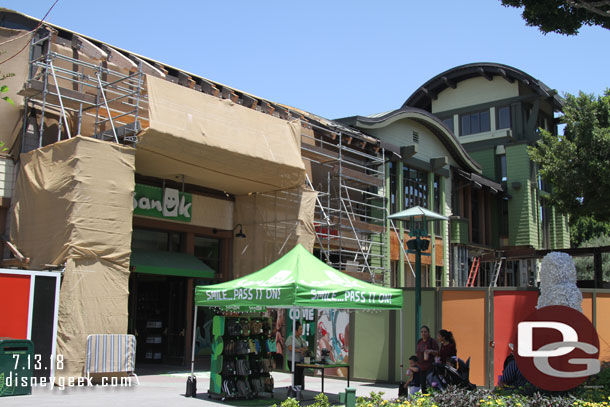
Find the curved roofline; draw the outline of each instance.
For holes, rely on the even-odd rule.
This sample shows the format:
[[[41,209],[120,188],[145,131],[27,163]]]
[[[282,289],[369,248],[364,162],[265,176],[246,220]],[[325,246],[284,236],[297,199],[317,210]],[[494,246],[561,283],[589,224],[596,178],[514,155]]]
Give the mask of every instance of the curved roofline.
[[[449,87],[455,88],[458,82],[478,76],[482,76],[491,79],[494,75],[499,76],[512,83],[516,80],[531,88],[538,94],[544,97],[552,98],[552,104],[554,108],[560,112],[563,108],[564,100],[558,95],[557,91],[549,87],[541,81],[533,77],[525,72],[510,66],[498,63],[482,62],[477,62],[463,65],[452,68],[441,73],[429,80],[421,86],[403,103],[402,107],[415,107],[422,108],[430,104],[431,100],[442,91]]]
[[[404,106],[399,109],[395,110],[376,116],[357,116],[353,118],[357,127],[368,129],[378,128],[387,126],[397,121],[405,119],[411,119],[427,127],[447,148],[455,160],[469,170],[478,174],[482,174],[482,167],[475,160],[471,158],[452,131],[441,121],[435,116],[429,112],[418,108]]]

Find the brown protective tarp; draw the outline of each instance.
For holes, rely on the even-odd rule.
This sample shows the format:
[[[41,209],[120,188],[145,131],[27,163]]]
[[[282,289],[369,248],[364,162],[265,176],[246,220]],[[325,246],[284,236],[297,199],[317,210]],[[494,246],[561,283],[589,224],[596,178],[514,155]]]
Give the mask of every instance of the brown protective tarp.
[[[56,374],[60,376],[81,376],[83,372],[86,338],[88,334],[127,333],[127,320],[128,282],[131,240],[135,163],[135,149],[117,144],[79,136],[20,155],[20,169],[14,196],[15,203],[11,228],[11,240],[25,256],[31,258],[31,268],[41,269],[47,264],[66,264],[60,295],[58,335],[58,354],[65,356],[66,368]]]
[[[15,75],[0,81],[0,86],[8,86],[8,91],[0,94],[2,97],[7,96],[11,98],[14,103],[14,106],[0,99],[0,139],[11,154],[16,155],[19,151],[15,143],[22,131],[23,125],[23,114],[24,98],[16,93],[22,89],[24,83],[27,79],[29,58],[30,51],[28,46],[33,34],[23,30],[16,30],[4,28],[0,28],[0,62],[5,61],[0,66],[0,76],[11,74]]]
[[[300,152],[300,123],[289,122],[198,91],[147,75],[150,126],[139,138],[136,156],[136,166],[138,173],[165,179],[178,179],[190,183],[200,185],[238,195],[297,187],[303,183],[305,171]]]
[[[235,203],[234,220],[236,224],[242,224],[246,238],[233,238],[233,263],[234,279],[243,276],[261,269],[279,258],[299,243],[311,252],[315,241],[315,230],[313,222],[317,192],[298,188],[288,190],[255,194],[237,197]]]

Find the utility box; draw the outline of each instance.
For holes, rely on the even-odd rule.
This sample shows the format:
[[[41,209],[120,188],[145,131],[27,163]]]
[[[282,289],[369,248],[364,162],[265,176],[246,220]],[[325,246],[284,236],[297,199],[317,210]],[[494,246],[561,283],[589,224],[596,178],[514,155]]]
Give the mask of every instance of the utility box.
[[[20,340],[9,338],[0,338],[0,397],[4,396],[27,395],[31,394],[31,381],[34,366],[37,362],[34,356],[34,346],[32,341],[28,340]]]

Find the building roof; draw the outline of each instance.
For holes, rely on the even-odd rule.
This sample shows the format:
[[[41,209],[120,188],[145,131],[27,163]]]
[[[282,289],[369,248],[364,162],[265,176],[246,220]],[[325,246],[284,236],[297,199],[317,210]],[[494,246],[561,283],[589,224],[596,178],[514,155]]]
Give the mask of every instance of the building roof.
[[[236,103],[252,108],[261,112],[288,120],[299,119],[323,131],[334,133],[341,133],[362,141],[367,147],[378,149],[381,141],[356,129],[347,127],[339,123],[294,107],[270,101],[226,85],[208,79],[138,54],[103,42],[93,38],[45,21],[42,25],[57,31],[60,37],[70,40],[76,37],[81,37],[89,41],[97,47],[111,49],[134,61],[141,60],[145,62],[162,77],[171,82],[208,93],[224,99],[235,99]],[[38,28],[41,20],[20,12],[0,7],[0,26],[13,29],[32,30]]]
[[[424,126],[428,129],[440,140],[450,153],[455,160],[465,169],[474,173],[481,174],[482,168],[475,160],[471,158],[452,131],[441,121],[437,117],[425,110],[412,107],[404,106],[399,109],[383,113],[366,116],[354,116],[338,119],[336,121],[355,127],[365,129],[384,127],[398,120],[409,119],[414,121]]]
[[[541,96],[549,99],[554,109],[558,111],[562,110],[564,101],[557,93],[557,91],[549,87],[541,81],[522,71],[510,66],[497,63],[480,62],[462,65],[452,68],[437,75],[418,88],[404,103],[403,107],[409,106],[416,107],[431,111],[431,101],[436,98],[439,93],[449,87],[455,88],[460,81],[476,77],[484,77],[489,80],[492,80],[494,76],[500,76],[505,80],[512,83],[518,81],[528,87]]]

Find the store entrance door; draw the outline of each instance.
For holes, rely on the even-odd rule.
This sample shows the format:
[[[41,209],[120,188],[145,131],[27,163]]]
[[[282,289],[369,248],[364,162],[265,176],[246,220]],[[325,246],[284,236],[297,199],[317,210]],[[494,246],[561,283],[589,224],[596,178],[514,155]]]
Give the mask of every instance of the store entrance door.
[[[130,313],[129,317],[130,333],[136,334],[137,342],[136,358],[138,362],[145,363],[182,364],[185,356],[185,332],[186,328],[185,319],[187,277],[180,277],[132,273],[130,280]]]

